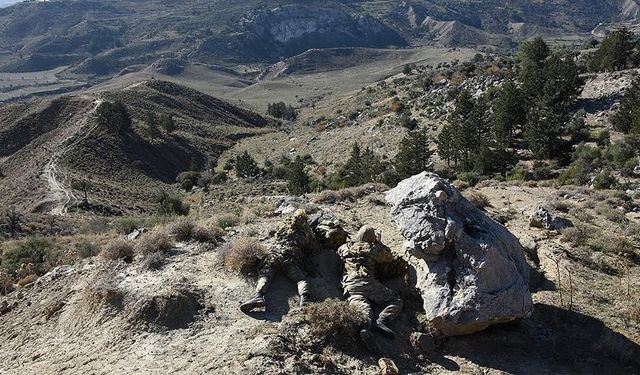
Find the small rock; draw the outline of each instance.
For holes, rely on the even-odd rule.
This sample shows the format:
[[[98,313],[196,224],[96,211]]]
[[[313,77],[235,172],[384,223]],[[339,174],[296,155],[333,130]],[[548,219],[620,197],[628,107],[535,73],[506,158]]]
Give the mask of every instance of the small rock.
[[[530,217],[530,226],[533,227],[550,230],[556,230],[556,231],[568,228],[574,226],[570,220],[560,217],[552,215],[545,207],[539,206],[532,214]]]
[[[393,360],[386,358],[380,358],[378,362],[378,364],[380,368],[380,374],[383,375],[397,375],[399,374],[399,370]]]

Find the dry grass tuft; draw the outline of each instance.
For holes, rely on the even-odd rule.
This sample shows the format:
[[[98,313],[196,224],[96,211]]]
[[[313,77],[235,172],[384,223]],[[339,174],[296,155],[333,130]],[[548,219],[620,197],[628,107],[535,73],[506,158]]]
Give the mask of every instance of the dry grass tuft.
[[[168,235],[163,232],[159,231],[154,231],[156,232],[149,233],[143,236],[138,242],[135,247],[136,253],[146,256],[157,253],[165,253],[169,251],[174,246],[173,242]]]
[[[164,266],[166,262],[166,258],[163,252],[155,252],[145,257],[144,261],[142,263],[142,268],[151,271],[156,271],[160,269]]]
[[[213,220],[214,224],[223,229],[224,230],[236,226],[240,223],[241,219],[238,214],[232,213],[225,213],[214,216]]]
[[[14,280],[9,274],[2,272],[0,272],[0,295],[8,294],[14,290]]]
[[[370,194],[387,191],[389,189],[387,185],[376,183],[368,184],[357,187],[351,187],[335,191],[333,190],[326,190],[317,194],[314,199],[314,203],[323,204],[321,203],[331,204],[348,201],[352,202]]]
[[[17,283],[20,287],[24,287],[31,284],[36,281],[38,280],[38,275],[34,274],[30,274],[20,279]]]
[[[134,250],[133,246],[130,242],[123,240],[115,240],[108,244],[100,253],[103,258],[107,260],[123,260],[128,263],[133,261],[134,254]]]
[[[192,239],[198,242],[205,243],[211,243],[215,244],[219,242],[225,232],[220,228],[215,227],[211,228],[207,228],[200,226],[196,226],[192,232]]]
[[[347,302],[335,299],[329,299],[318,303],[314,303],[304,307],[303,312],[303,318],[305,323],[309,325],[310,335],[321,344],[331,344],[338,345],[346,343],[345,338],[351,338],[356,337],[361,326],[366,323],[366,319],[361,312]]]
[[[167,228],[168,233],[173,236],[176,240],[181,241],[187,241],[191,240],[193,232],[195,225],[194,221],[186,218],[182,218],[170,224]]]
[[[483,210],[488,207],[492,207],[489,199],[486,195],[479,191],[475,190],[468,190],[464,192],[465,198],[475,205],[479,209]]]
[[[268,253],[264,246],[254,239],[246,237],[241,237],[234,241],[224,256],[224,263],[227,269],[245,276],[249,276],[254,274],[258,271],[262,258]]]

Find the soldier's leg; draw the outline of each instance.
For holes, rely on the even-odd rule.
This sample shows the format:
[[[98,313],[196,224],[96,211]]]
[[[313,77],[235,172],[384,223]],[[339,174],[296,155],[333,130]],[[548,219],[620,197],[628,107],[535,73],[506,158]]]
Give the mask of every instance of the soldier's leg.
[[[387,336],[391,338],[395,337],[395,333],[389,327],[389,322],[396,318],[400,313],[404,304],[395,291],[390,289],[378,282],[375,282],[370,285],[369,293],[366,294],[372,301],[383,308],[376,320],[376,326]]]
[[[268,265],[263,267],[259,270],[259,278],[257,282],[256,289],[256,294],[264,296],[269,286],[272,279],[275,274],[275,270],[273,266]]]
[[[310,302],[310,297],[309,290],[306,273],[296,264],[291,264],[287,266],[285,270],[287,277],[297,285],[298,294],[300,297],[300,306],[304,306]]]
[[[255,297],[248,301],[247,301],[240,306],[241,311],[245,313],[249,313],[254,309],[264,307],[266,306],[265,295],[270,282],[273,277],[275,273],[275,269],[269,265],[265,265],[260,269],[259,274],[259,278],[256,287],[256,293]]]

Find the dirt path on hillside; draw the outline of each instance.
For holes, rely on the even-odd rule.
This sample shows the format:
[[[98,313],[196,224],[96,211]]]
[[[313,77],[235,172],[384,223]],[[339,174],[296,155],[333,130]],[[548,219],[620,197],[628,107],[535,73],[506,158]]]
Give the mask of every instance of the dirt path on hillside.
[[[72,190],[66,187],[61,181],[66,180],[66,175],[58,169],[58,164],[59,160],[78,144],[89,136],[97,126],[97,123],[83,135],[70,144],[53,153],[50,159],[45,165],[43,170],[42,177],[47,183],[48,187],[48,194],[44,201],[53,203],[53,207],[50,212],[53,215],[62,216],[66,215],[69,204],[77,199]],[[70,127],[70,131],[61,143],[65,144],[78,135],[81,131],[89,122],[89,120],[102,102],[101,98],[94,101],[94,107],[74,127]],[[62,175],[62,178],[57,178]]]

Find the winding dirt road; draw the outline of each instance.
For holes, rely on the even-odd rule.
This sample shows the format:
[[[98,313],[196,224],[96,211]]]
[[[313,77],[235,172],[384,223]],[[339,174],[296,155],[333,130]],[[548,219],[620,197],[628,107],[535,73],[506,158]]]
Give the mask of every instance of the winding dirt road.
[[[96,124],[84,134],[68,145],[53,153],[50,159],[45,165],[43,170],[42,177],[47,183],[48,187],[48,192],[44,202],[51,202],[53,206],[50,212],[53,215],[63,216],[67,214],[69,204],[78,200],[71,189],[66,187],[61,181],[66,180],[66,175],[58,169],[58,163],[59,160],[78,144],[89,136],[98,125]],[[95,99],[93,107],[74,128],[74,131],[66,137],[62,144],[65,144],[78,135],[89,123],[89,121],[103,100]]]

